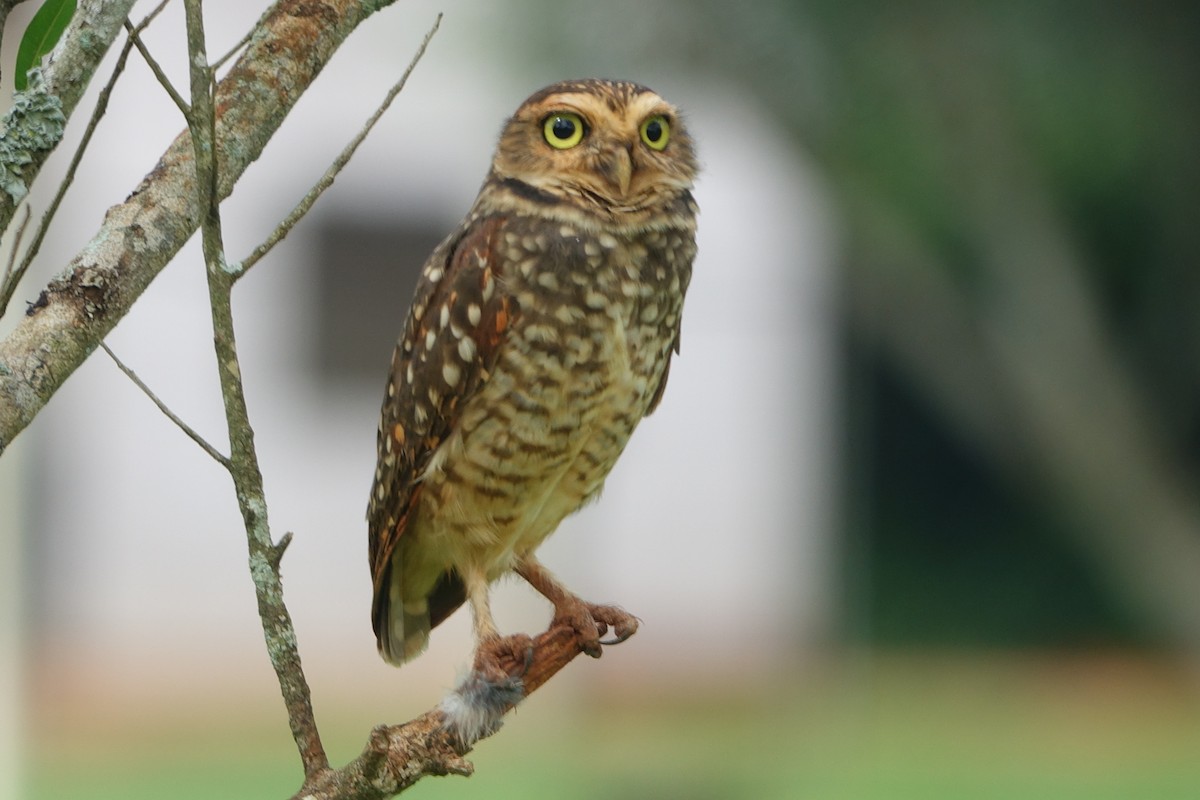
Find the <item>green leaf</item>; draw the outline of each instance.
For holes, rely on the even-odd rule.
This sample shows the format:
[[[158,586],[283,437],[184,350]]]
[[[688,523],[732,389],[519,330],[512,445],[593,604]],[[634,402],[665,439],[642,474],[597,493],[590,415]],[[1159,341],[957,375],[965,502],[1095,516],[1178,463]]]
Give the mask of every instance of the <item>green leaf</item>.
[[[27,88],[27,72],[40,63],[41,59],[54,48],[76,10],[76,0],[46,0],[31,20],[19,46],[15,64],[15,74],[14,81],[16,90],[21,91]]]

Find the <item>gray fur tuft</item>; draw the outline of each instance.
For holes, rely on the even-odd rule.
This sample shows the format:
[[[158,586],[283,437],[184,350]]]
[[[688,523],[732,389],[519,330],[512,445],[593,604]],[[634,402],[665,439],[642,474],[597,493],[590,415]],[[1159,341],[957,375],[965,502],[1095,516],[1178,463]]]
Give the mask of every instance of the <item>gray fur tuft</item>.
[[[525,697],[523,682],[520,678],[510,676],[498,682],[490,680],[475,671],[470,671],[451,692],[444,697],[440,705],[445,719],[444,726],[468,747],[501,728],[503,715]]]

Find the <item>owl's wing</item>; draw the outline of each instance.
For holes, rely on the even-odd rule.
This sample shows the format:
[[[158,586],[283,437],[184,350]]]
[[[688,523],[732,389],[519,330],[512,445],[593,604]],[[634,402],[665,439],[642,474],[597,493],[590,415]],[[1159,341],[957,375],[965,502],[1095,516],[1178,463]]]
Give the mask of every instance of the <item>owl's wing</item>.
[[[682,308],[677,311],[677,317],[670,347],[665,356],[665,362],[663,370],[645,413],[647,417],[656,410],[662,400],[666,386],[673,355],[679,354],[680,350]],[[694,240],[682,240],[678,243],[677,252],[679,263],[678,277],[680,282],[680,299],[684,296],[690,283],[693,263],[696,251]],[[690,193],[686,198],[691,202]]]
[[[377,434],[377,468],[368,507],[369,555],[374,585],[372,617],[377,636],[386,617],[392,555],[407,526],[422,487],[420,479],[439,444],[451,435],[466,399],[478,391],[493,370],[500,343],[517,310],[514,302],[501,291],[496,243],[505,219],[493,217],[473,220],[437,247],[424,266],[402,336],[394,351]],[[450,610],[462,602],[458,597]]]
[[[665,364],[657,386],[646,409],[645,416],[652,415],[659,405],[663,397],[667,383],[672,355],[679,353],[679,337],[677,332],[673,345],[667,355]]]

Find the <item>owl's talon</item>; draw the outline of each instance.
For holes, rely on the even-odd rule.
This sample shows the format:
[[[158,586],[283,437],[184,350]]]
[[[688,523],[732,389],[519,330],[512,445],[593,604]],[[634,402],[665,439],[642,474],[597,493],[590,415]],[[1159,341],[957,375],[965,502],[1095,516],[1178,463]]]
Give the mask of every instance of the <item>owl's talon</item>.
[[[566,624],[576,631],[580,650],[585,654],[598,659],[602,654],[602,645],[620,644],[636,632],[639,623],[636,617],[615,606],[591,604],[579,600],[559,606],[552,624]],[[601,639],[611,628],[616,638],[605,640]]]
[[[596,621],[600,635],[604,635],[611,626],[615,638],[598,641],[602,645],[613,645],[622,643],[634,635],[640,624],[640,620],[635,616],[616,606],[589,605],[589,610]]]
[[[630,638],[636,630],[636,628],[627,632],[622,635],[618,635],[616,638],[606,639],[602,639],[598,642],[602,645],[607,646],[620,644]]]

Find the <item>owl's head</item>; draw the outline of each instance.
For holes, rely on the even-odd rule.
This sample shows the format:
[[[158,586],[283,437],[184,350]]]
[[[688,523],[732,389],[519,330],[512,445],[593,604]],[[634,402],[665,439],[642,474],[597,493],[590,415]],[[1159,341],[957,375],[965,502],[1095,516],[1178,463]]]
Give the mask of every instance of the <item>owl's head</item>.
[[[557,83],[540,90],[526,100],[504,126],[492,166],[492,180],[518,182],[584,210],[608,215],[651,210],[673,203],[692,186],[698,168],[691,140],[678,110],[647,87],[628,82],[590,79]]]

